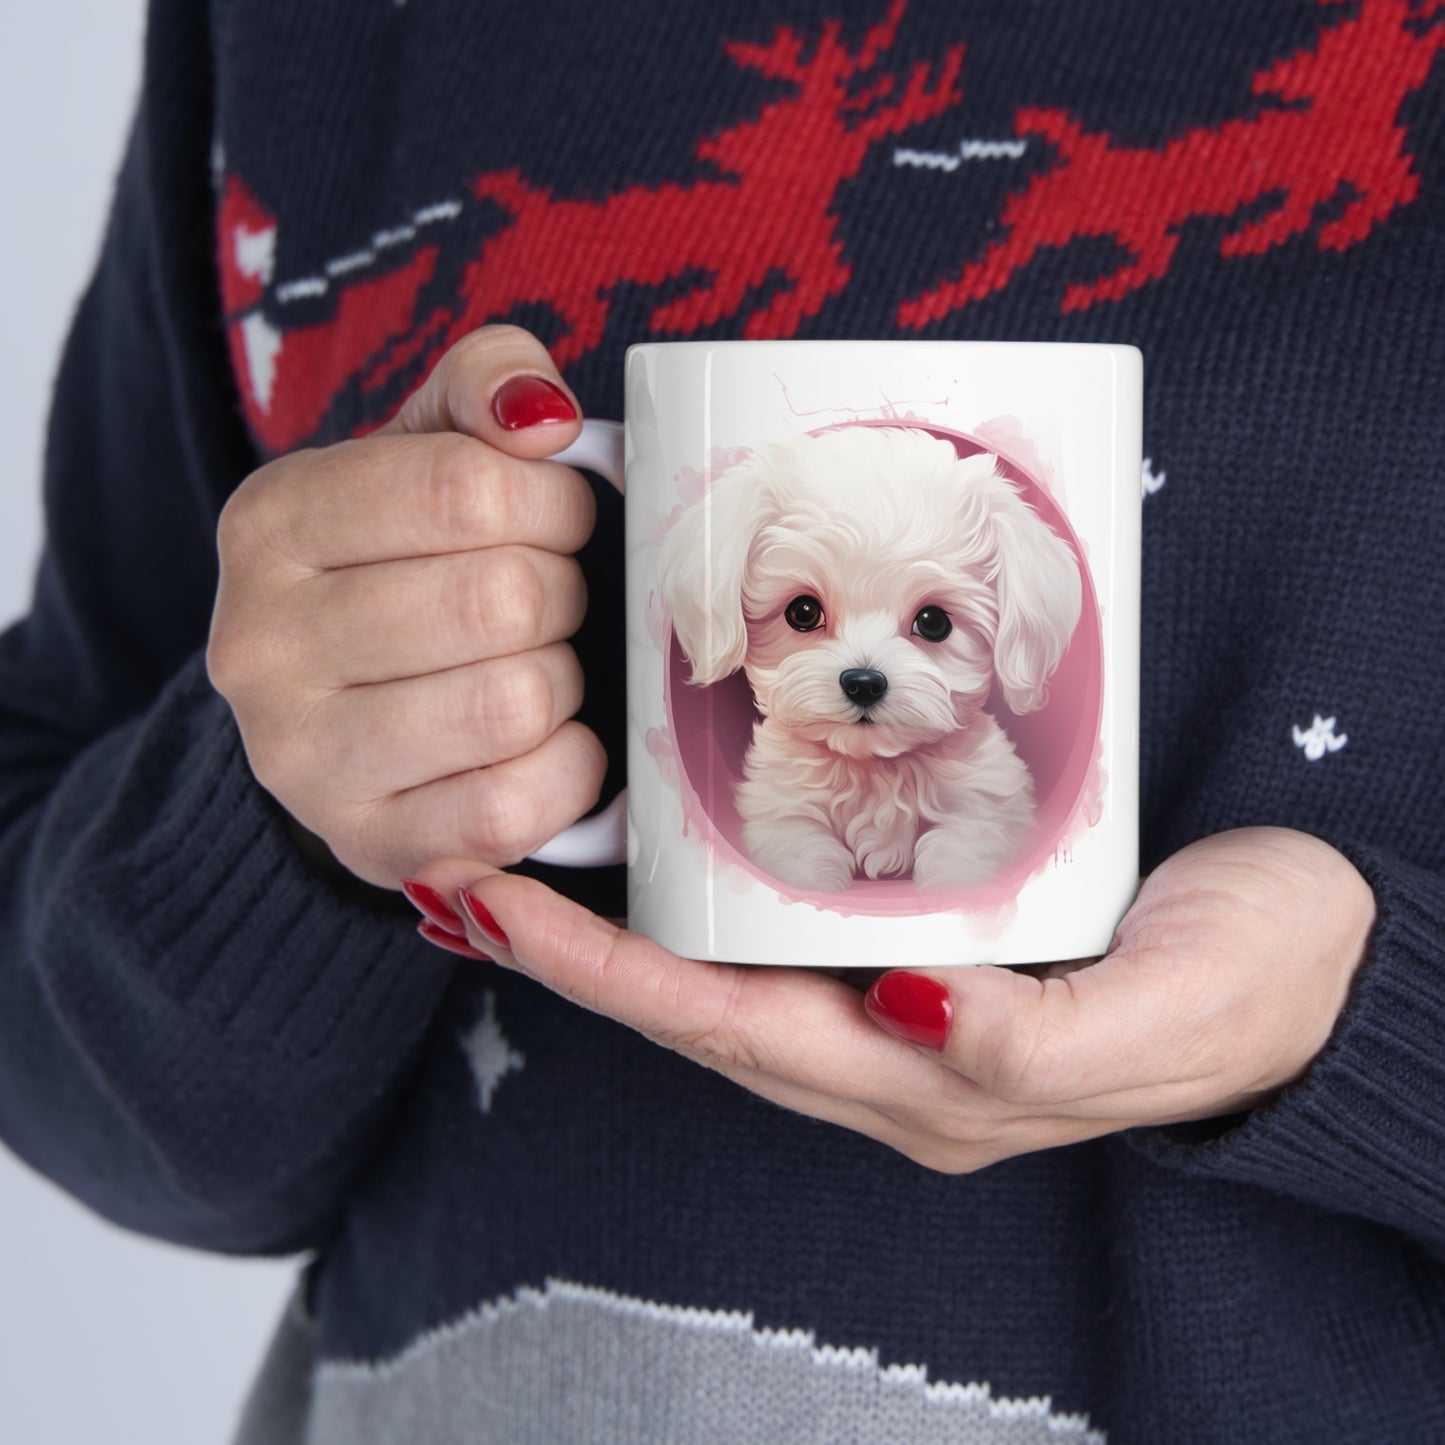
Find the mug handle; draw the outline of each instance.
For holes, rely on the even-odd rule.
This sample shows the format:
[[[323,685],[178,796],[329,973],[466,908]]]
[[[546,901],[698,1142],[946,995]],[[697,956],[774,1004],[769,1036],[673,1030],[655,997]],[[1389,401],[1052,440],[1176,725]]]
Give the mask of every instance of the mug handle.
[[[601,812],[585,818],[569,827],[530,855],[532,861],[567,867],[598,867],[625,862],[627,853],[627,793],[625,787]],[[601,475],[621,493],[624,489],[624,430],[621,423],[586,418],[578,439],[551,459]]]

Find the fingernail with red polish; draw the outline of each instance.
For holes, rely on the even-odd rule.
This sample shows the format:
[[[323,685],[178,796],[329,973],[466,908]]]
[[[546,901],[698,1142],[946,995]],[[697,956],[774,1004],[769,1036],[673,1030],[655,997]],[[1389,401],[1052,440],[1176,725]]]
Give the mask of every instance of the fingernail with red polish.
[[[460,889],[458,897],[462,907],[476,928],[488,942],[499,948],[509,950],[511,946],[508,937],[479,898],[474,894],[465,889]]]
[[[493,399],[493,413],[499,424],[507,430],[521,430],[545,423],[573,421],[577,416],[577,409],[568,395],[553,382],[535,375],[519,375],[510,379],[499,388]]]
[[[428,942],[447,951],[472,960],[482,962],[493,962],[490,956],[475,948],[463,938],[458,937],[425,918],[417,926],[418,933]]]
[[[427,919],[447,932],[459,937],[465,937],[465,925],[463,920],[446,902],[443,896],[435,889],[417,880],[406,879],[401,882],[402,891],[407,898]]]
[[[941,1049],[945,1044],[953,1016],[953,1006],[947,988],[934,980],[904,971],[895,971],[887,974],[873,985],[865,997],[865,1008],[874,1021],[890,1033],[906,1041],[934,1049]]]

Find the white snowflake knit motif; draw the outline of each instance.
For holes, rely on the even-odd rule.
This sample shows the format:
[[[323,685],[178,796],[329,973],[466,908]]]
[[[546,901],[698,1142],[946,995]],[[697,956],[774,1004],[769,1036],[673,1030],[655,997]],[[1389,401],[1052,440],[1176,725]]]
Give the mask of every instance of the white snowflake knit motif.
[[[511,1047],[497,1020],[495,994],[489,990],[483,997],[483,1013],[479,1020],[461,1040],[477,1086],[478,1102],[483,1113],[489,1113],[497,1087],[507,1074],[521,1070],[525,1062],[523,1055]]]
[[[1293,743],[1303,751],[1305,758],[1310,761],[1319,761],[1328,753],[1338,752],[1348,741],[1348,734],[1335,734],[1336,718],[1332,717],[1325,719],[1316,714],[1310,727],[1305,730],[1296,725],[1292,729]]]

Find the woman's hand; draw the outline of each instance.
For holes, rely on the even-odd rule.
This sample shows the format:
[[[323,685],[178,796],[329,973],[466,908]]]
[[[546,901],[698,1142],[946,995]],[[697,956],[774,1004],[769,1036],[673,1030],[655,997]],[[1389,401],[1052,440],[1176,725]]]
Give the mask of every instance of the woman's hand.
[[[570,719],[582,701],[582,671],[567,641],[585,614],[585,586],[573,554],[590,536],[595,517],[592,490],[577,471],[543,459],[575,439],[581,415],[540,341],[515,327],[484,327],[455,346],[388,427],[365,439],[285,456],[252,474],[224,507],[218,534],[221,576],[207,656],[210,678],[235,713],[252,769],[264,788],[347,869],[373,883],[393,888],[429,857],[460,854],[490,865],[515,863],[587,811],[597,799],[606,764],[594,734]]]
[[[966,1173],[1005,1158],[1133,1127],[1227,1114],[1258,1105],[1301,1074],[1328,1040],[1374,925],[1374,895],[1343,855],[1312,836],[1284,829],[1252,828],[1216,835],[1185,848],[1148,877],[1104,958],[1023,970],[972,966],[883,974],[864,997],[849,982],[811,970],[733,966],[685,960],[582,909],[537,882],[452,859],[432,862],[421,873],[439,901],[452,899],[460,911],[432,915],[457,938],[457,951],[480,950],[588,1009],[604,1013],[786,1107],[863,1132],[933,1169]]]

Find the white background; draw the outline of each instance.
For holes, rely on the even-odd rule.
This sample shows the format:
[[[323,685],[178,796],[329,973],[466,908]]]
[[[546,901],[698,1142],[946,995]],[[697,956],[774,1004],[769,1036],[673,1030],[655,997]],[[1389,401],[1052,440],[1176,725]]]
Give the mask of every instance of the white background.
[[[227,1441],[249,1381],[293,1277],[291,1264],[218,1260],[129,1236],[97,1220],[0,1150],[0,1440],[9,1445],[84,1445],[104,1441],[197,1445]],[[109,194],[138,85],[143,6],[140,0],[55,0],[49,5],[9,5],[0,38],[0,248],[4,323],[0,327],[0,436],[5,437],[5,463],[0,475],[0,625],[24,611],[40,536],[39,485],[43,417],[63,331],[93,262]]]

